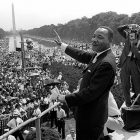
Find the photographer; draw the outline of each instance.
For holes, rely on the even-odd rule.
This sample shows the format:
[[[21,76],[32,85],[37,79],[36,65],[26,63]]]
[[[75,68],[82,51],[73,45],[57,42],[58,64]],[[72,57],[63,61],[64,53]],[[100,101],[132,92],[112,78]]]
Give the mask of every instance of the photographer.
[[[128,25],[119,26],[118,28],[118,32],[126,39],[124,48],[122,52],[118,66],[120,69],[121,67],[121,75],[120,73],[122,85],[126,106],[131,106],[132,102],[130,96],[130,88],[132,88],[132,89],[135,94],[134,96],[136,97],[140,92],[140,45],[139,47],[140,39],[140,26],[136,24],[130,24]]]

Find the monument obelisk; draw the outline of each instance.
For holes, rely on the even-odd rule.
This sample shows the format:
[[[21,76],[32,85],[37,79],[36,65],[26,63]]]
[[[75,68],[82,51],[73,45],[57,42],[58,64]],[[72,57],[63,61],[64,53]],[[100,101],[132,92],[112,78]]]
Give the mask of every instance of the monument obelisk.
[[[16,30],[15,17],[14,8],[14,4],[12,2],[12,21],[13,27],[13,31],[14,45],[14,51],[16,51],[17,45],[16,34],[17,34]]]

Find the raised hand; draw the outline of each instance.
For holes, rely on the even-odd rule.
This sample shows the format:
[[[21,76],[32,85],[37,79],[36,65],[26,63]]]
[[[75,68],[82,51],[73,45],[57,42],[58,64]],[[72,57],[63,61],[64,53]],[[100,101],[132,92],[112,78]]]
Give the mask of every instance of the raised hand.
[[[54,30],[53,30],[56,35],[57,39],[55,40],[54,40],[57,45],[60,46],[61,46],[62,42],[60,37],[58,33]]]
[[[63,95],[59,94],[57,99],[58,101],[63,103],[66,102],[65,99],[65,95]]]

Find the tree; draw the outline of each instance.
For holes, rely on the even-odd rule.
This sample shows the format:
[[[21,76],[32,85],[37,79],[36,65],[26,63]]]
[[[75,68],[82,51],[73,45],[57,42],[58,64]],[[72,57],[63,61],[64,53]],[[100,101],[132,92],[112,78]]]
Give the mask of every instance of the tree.
[[[5,32],[1,27],[0,30],[0,39],[3,39],[4,38],[6,33]]]
[[[108,26],[112,28],[114,32],[114,43],[117,44],[124,41],[123,39],[118,32],[117,29],[118,26],[131,23],[135,23],[140,24],[140,12],[138,13],[134,13],[130,18],[128,15],[124,14],[118,14],[115,12],[110,11],[108,12],[100,13],[90,18],[84,17],[83,17],[80,19],[78,19],[72,20],[65,24],[59,24],[56,26],[52,24],[53,25],[46,25],[39,28],[32,29],[27,31],[28,34],[33,35],[44,37],[55,37],[55,34],[53,33],[53,29],[55,29],[63,39],[72,40],[74,40],[88,42],[91,40],[92,34],[98,27],[103,26]]]

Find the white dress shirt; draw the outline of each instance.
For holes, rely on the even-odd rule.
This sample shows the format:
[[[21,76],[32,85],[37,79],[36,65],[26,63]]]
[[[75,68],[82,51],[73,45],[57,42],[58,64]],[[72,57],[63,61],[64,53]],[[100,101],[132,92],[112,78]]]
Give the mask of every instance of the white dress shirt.
[[[111,116],[121,115],[121,113],[114,98],[113,94],[110,92],[109,91],[108,105],[108,115]]]
[[[98,56],[107,51],[111,49],[109,48],[101,52],[95,52],[97,53],[92,62],[93,63],[95,63],[97,60]]]
[[[57,118],[59,119],[67,117],[66,116],[65,112],[61,107],[60,111],[58,108],[57,113]]]
[[[39,107],[35,109],[33,113],[33,116],[37,116],[41,114],[41,111]]]
[[[9,127],[13,129],[14,128],[15,128],[22,123],[23,123],[23,120],[22,119],[18,117],[17,119],[14,118],[9,121],[7,125]]]

